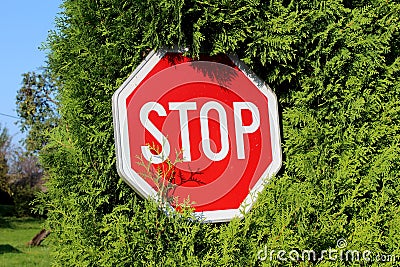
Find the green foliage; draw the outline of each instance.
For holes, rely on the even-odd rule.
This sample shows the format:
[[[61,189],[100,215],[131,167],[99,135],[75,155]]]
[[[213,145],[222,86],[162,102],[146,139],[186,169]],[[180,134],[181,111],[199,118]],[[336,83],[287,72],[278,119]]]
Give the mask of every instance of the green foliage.
[[[399,175],[400,131],[400,4],[393,1],[374,0],[368,1],[259,1],[255,0],[221,1],[208,0],[198,1],[124,1],[64,0],[63,13],[57,22],[58,30],[49,36],[49,62],[52,73],[60,78],[60,112],[62,120],[52,133],[52,140],[45,149],[42,158],[51,175],[48,185],[49,225],[53,231],[55,264],[65,266],[226,266],[283,265],[290,266],[294,262],[258,261],[257,252],[265,247],[276,250],[323,250],[336,247],[336,240],[346,238],[348,249],[400,255]],[[201,52],[213,54],[233,51],[276,91],[281,107],[284,159],[284,167],[263,192],[252,210],[243,220],[217,225],[202,224],[188,219],[189,215],[168,217],[152,203],[141,199],[118,176],[116,171],[110,97],[140,62],[147,49],[174,45],[188,47],[191,55],[196,56]],[[326,266],[353,264],[325,259],[317,263],[299,262],[304,266],[315,264]]]
[[[14,206],[15,214],[13,215],[20,217],[32,216],[36,215],[32,212],[32,202],[35,198],[36,194],[41,190],[37,187],[31,187],[27,185],[25,186],[14,186],[12,187],[13,195],[12,195],[14,202]]]
[[[38,157],[34,154],[23,151],[19,148],[13,148],[8,155],[9,161],[9,170],[7,176],[8,180],[7,183],[15,208],[15,216],[38,216],[33,211],[34,206],[32,202],[38,193],[44,189],[43,184],[43,171],[38,161]]]
[[[22,86],[19,90],[16,98],[17,112],[20,119],[19,124],[22,132],[28,132],[25,142],[27,150],[33,152],[38,152],[47,142],[48,136],[48,132],[57,125],[58,118],[57,111],[58,102],[55,100],[56,88],[55,82],[52,78],[48,70],[45,70],[39,74],[32,72],[24,73],[23,76]]]
[[[41,191],[41,179],[43,175],[43,172],[39,165],[37,156],[23,151],[19,148],[11,145],[11,137],[9,136],[7,128],[2,128],[0,134],[0,182],[1,204],[14,204],[14,211],[13,215],[18,216],[26,216],[33,215],[31,202],[35,199],[35,194]]]
[[[34,215],[32,202],[36,199],[36,195],[43,190],[42,184],[45,178],[45,175],[38,161],[38,153],[48,142],[50,131],[58,124],[59,118],[58,111],[58,102],[56,98],[57,92],[57,81],[52,76],[48,69],[42,69],[41,73],[29,72],[23,74],[22,86],[17,93],[16,100],[17,112],[20,119],[18,123],[22,132],[28,132],[23,144],[27,151],[14,151],[14,159],[11,172],[12,188],[12,194],[15,205],[16,215],[21,216]],[[42,214],[46,213],[43,205],[36,201],[34,209],[40,209]]]
[[[9,169],[7,159],[7,154],[10,144],[11,138],[8,132],[7,128],[3,127],[2,128],[0,124],[0,190],[10,195],[11,193],[9,186],[8,179],[8,171]]]

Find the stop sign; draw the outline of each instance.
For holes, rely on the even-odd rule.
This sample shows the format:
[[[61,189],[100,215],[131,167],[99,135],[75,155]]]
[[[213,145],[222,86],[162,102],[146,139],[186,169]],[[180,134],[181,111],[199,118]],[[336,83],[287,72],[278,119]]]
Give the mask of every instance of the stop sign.
[[[231,55],[205,56],[195,59],[184,56],[180,51],[159,50],[151,52],[123,84],[113,95],[113,111],[117,160],[117,168],[121,176],[137,193],[146,198],[153,198],[167,206],[178,209],[183,203],[190,204],[194,209],[195,215],[207,222],[217,222],[228,221],[235,217],[243,217],[243,213],[248,211],[270,177],[278,171],[281,165],[281,154],[278,111],[276,97],[269,87],[252,72],[236,57]]]

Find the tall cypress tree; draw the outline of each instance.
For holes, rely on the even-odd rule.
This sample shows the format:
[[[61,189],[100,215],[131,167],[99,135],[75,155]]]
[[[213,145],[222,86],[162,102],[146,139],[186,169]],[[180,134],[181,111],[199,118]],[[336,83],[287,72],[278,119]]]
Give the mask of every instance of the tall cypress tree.
[[[346,250],[369,251],[382,254],[400,254],[400,200],[398,196],[400,189],[400,51],[400,3],[383,0],[348,1],[330,0],[326,1],[194,0],[149,0],[145,1],[123,0],[64,0],[62,16],[57,20],[58,30],[49,37],[51,72],[59,78],[60,120],[42,157],[51,174],[48,186],[49,205],[48,222],[53,232],[53,249],[56,265],[115,266],[147,265],[152,266],[251,266],[271,263],[269,257],[258,259],[260,249],[291,251],[313,250],[318,252],[339,246],[337,240],[346,241]],[[200,224],[181,217],[168,217],[151,202],[141,199],[119,177],[116,171],[111,104],[111,96],[140,62],[148,49],[176,45],[189,48],[190,55],[235,52],[258,76],[266,81],[278,96],[282,120],[283,168],[262,193],[252,211],[243,219],[217,225]],[[296,263],[290,260],[282,261],[273,253],[275,263],[289,266]],[[328,258],[312,261],[321,265],[333,263]],[[345,264],[337,259],[333,264]]]

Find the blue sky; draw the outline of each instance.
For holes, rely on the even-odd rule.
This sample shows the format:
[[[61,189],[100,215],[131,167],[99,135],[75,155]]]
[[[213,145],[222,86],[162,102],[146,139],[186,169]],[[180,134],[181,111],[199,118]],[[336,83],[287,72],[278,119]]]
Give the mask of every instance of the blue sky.
[[[15,105],[16,93],[21,86],[22,78],[21,74],[30,71],[36,71],[45,64],[47,51],[38,50],[46,40],[48,35],[49,30],[53,30],[56,27],[54,22],[57,15],[61,10],[60,7],[62,0],[14,0],[10,1],[4,0],[1,2],[0,15],[0,98],[0,113],[14,117],[18,117],[15,111]],[[15,123],[16,119],[4,115],[0,115],[0,124],[7,127],[15,143],[23,137]]]

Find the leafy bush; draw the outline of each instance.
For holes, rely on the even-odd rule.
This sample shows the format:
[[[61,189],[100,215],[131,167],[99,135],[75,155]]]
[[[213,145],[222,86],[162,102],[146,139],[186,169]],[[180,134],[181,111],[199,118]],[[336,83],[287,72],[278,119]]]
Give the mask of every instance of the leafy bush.
[[[32,210],[33,208],[32,203],[35,199],[37,194],[41,190],[37,187],[31,187],[28,185],[24,185],[26,186],[13,186],[12,189],[13,193],[12,198],[13,196],[15,215],[19,217],[32,216],[36,216],[36,215]]]
[[[15,206],[15,215],[20,217],[27,216],[39,216],[34,210],[36,207],[35,203],[37,194],[45,191],[45,187],[43,186],[44,180],[43,170],[38,161],[38,156],[29,152],[25,152],[20,149],[14,149],[10,156],[11,157],[10,164],[10,169],[8,175],[8,185],[13,202]],[[44,211],[43,213],[40,215],[44,215]]]
[[[337,240],[344,238],[347,242],[346,249],[400,255],[400,201],[398,195],[400,188],[400,56],[400,4],[395,1],[378,0],[362,1],[257,1],[252,0],[222,1],[189,1],[65,0],[63,13],[57,21],[58,31],[49,36],[50,52],[49,59],[50,69],[59,79],[61,121],[52,134],[52,140],[42,153],[42,158],[51,175],[48,185],[49,207],[48,222],[53,232],[55,264],[66,266],[216,266],[293,265],[299,263],[288,261],[261,261],[256,257],[265,246],[270,250],[314,250],[320,252],[337,246]],[[175,45],[187,47],[194,57],[201,52],[212,54],[234,52],[276,91],[280,105],[285,165],[260,196],[256,205],[244,219],[217,225],[200,224],[182,217],[168,217],[152,203],[141,199],[118,176],[116,170],[110,97],[140,62],[147,49]],[[302,264],[337,265],[351,265],[359,262],[330,261],[326,258]]]
[[[36,155],[25,152],[20,148],[11,145],[11,136],[9,136],[7,128],[2,128],[0,124],[0,204],[4,205],[14,205],[12,211],[12,215],[20,216],[33,216],[31,203],[35,198],[36,193],[37,193],[43,189],[41,180],[43,175],[42,170],[38,163],[38,158]]]

